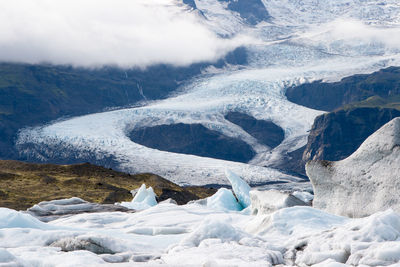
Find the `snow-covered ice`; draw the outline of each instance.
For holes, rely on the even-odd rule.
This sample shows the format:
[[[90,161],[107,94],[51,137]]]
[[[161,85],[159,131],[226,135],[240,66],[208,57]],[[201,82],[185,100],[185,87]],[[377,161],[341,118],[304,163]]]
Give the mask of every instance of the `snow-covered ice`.
[[[297,207],[283,208],[272,213],[256,216],[233,210],[222,210],[194,203],[181,206],[168,203],[163,203],[135,213],[116,212],[85,213],[59,218],[45,224],[28,214],[0,207],[0,266],[109,266],[179,266],[270,266],[278,264],[282,266],[310,266],[316,264],[320,266],[389,266],[400,262],[400,214],[390,210],[377,213],[363,219],[351,219],[334,215],[309,207]]]

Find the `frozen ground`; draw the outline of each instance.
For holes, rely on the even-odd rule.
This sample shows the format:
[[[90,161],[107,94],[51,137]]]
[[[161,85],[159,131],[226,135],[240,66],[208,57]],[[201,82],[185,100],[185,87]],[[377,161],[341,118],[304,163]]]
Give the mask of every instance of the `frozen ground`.
[[[284,89],[288,86],[320,79],[333,80],[357,73],[368,73],[392,65],[400,65],[400,41],[394,37],[400,35],[400,2],[393,0],[382,1],[368,0],[342,0],[336,1],[262,0],[272,18],[253,27],[246,25],[236,13],[224,9],[223,1],[209,0],[195,0],[197,6],[205,16],[204,22],[217,33],[224,36],[246,36],[249,61],[247,66],[208,70],[201,76],[185,84],[173,95],[167,99],[148,103],[141,107],[124,109],[78,117],[55,123],[47,126],[24,130],[19,136],[17,143],[21,153],[45,160],[54,157],[99,158],[113,157],[121,169],[130,172],[153,172],[180,184],[228,184],[223,174],[226,166],[242,176],[249,182],[255,184],[277,181],[300,181],[296,178],[267,167],[273,163],[281,160],[281,156],[305,145],[307,134],[315,117],[322,113],[289,102],[284,95]],[[208,128],[242,140],[251,145],[258,155],[248,164],[239,163],[161,151],[148,148],[132,142],[126,134],[134,128],[176,123],[200,123]],[[270,120],[284,129],[285,139],[277,148],[271,149],[261,144],[239,127],[224,119],[224,114],[230,111],[244,112],[258,119]]]
[[[308,266],[364,266],[399,266],[400,256],[400,215],[390,210],[377,213],[362,219],[350,219],[329,214],[310,207],[298,207],[284,208],[269,214],[253,216],[248,214],[248,210],[240,211],[233,203],[236,199],[211,197],[214,205],[202,205],[195,203],[179,206],[169,203],[163,203],[135,213],[114,212],[96,213],[85,213],[57,219],[47,223],[42,222],[28,214],[0,207],[0,266],[24,266],[28,267],[51,266],[196,266]],[[226,192],[225,188],[218,192]]]

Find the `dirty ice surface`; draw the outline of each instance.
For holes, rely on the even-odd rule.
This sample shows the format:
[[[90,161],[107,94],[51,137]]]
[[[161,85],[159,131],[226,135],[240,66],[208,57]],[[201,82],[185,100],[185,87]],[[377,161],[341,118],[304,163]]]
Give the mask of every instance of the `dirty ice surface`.
[[[212,205],[193,203],[181,206],[170,203],[162,203],[134,213],[117,212],[85,213],[59,218],[47,223],[42,222],[28,214],[5,208],[0,208],[0,266],[147,266],[270,266],[280,264],[280,266],[311,266],[317,264],[317,266],[390,266],[400,261],[400,215],[390,210],[379,212],[363,219],[350,219],[334,215],[309,207],[300,206],[280,209],[270,214],[254,215],[241,211],[235,198],[219,197],[227,192],[218,191]]]

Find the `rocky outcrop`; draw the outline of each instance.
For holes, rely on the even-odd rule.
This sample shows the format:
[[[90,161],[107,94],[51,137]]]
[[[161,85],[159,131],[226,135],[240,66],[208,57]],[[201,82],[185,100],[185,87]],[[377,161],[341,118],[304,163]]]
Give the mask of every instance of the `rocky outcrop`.
[[[245,131],[258,140],[259,143],[269,146],[270,148],[274,148],[280,144],[284,140],[285,134],[283,129],[271,121],[258,120],[253,117],[243,113],[237,112],[230,112],[225,115],[225,119],[241,127]]]
[[[249,24],[255,25],[263,21],[267,21],[271,18],[266,8],[261,0],[219,0],[219,1],[228,3],[228,9],[237,12],[244,21]]]
[[[352,217],[363,217],[385,209],[391,208],[398,212],[400,211],[400,200],[399,196],[400,180],[400,118],[395,118],[369,137],[360,147],[357,151],[347,158],[343,160],[335,162],[325,161],[311,161],[306,164],[306,171],[308,176],[313,184],[315,196],[313,206],[331,213]]]
[[[307,145],[303,154],[303,161],[306,162],[310,160],[331,160],[335,161],[344,159],[356,151],[359,146],[372,134],[386,123],[396,117],[400,116],[400,111],[396,109],[382,108],[350,108],[352,109],[342,110],[321,115],[316,118],[309,135]]]
[[[149,147],[165,151],[179,153],[187,154],[241,162],[247,162],[255,156],[255,153],[251,146],[241,140],[229,137],[224,135],[219,132],[211,130],[200,124],[189,124],[177,123],[179,124],[161,125],[145,128],[135,129],[128,135],[133,142]]]
[[[362,101],[372,96],[379,96],[385,98],[395,96],[400,94],[400,67],[390,67],[373,73],[371,74],[355,75],[344,78],[340,81],[331,83],[318,81],[316,82],[303,84],[295,87],[291,87],[286,90],[286,95],[289,101],[311,108],[320,110],[331,111],[351,103]]]

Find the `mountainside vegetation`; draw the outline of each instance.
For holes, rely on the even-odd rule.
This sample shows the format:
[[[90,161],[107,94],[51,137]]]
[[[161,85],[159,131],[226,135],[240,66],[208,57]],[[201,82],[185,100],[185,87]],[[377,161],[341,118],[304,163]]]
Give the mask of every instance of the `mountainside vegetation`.
[[[354,153],[364,140],[387,122],[396,117],[400,116],[400,67],[390,67],[370,74],[356,75],[344,78],[340,81],[332,83],[328,83],[320,81],[289,88],[287,89],[286,94],[290,101],[312,108],[331,112],[318,116],[315,120],[309,135],[307,144],[303,153],[303,165],[306,161],[313,160],[330,160],[335,161],[343,159]]]
[[[366,101],[368,98],[373,97],[370,101],[364,102],[364,105],[379,107],[383,105],[390,105],[390,103],[395,103],[394,105],[398,107],[400,91],[400,67],[390,67],[370,74],[355,75],[344,78],[338,82],[330,83],[318,81],[304,84],[294,87],[287,88],[286,93],[287,99],[293,102],[310,108],[327,111],[332,111],[353,103]],[[377,99],[381,99],[385,103],[380,103]],[[358,105],[362,105],[360,102]]]
[[[385,124],[394,118],[400,116],[400,110],[387,108],[353,107],[354,108],[343,109],[318,116],[315,120],[309,135],[307,144],[303,156],[303,161],[314,160],[327,160],[334,161],[341,160],[347,157],[357,150],[360,145],[372,134]]]
[[[195,187],[181,187],[159,176],[149,173],[131,175],[87,163],[70,165],[40,164],[6,160],[0,160],[0,206],[10,208],[23,210],[28,208],[39,202],[44,201],[74,197],[78,197],[90,202],[109,204],[114,204],[115,202],[128,201],[132,200],[131,190],[139,188],[144,183],[148,186],[152,186],[160,202],[169,198],[173,199],[179,204],[184,204],[191,200],[208,197],[217,191],[211,188]]]

